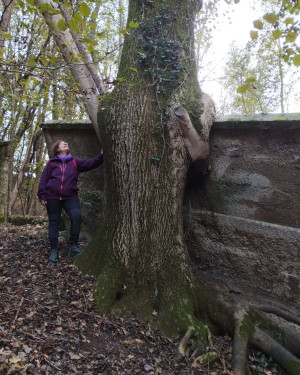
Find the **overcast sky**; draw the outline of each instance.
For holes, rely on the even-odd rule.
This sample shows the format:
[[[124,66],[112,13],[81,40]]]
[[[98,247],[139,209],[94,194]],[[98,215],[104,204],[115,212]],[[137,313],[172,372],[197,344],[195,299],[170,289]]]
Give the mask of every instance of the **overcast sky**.
[[[205,82],[202,86],[202,90],[210,95],[216,103],[217,111],[219,104],[218,102],[221,89],[218,79],[224,75],[223,69],[224,69],[230,45],[235,40],[241,48],[250,40],[250,30],[253,29],[253,21],[258,18],[258,14],[252,10],[251,3],[246,0],[241,0],[240,3],[233,5],[226,5],[225,1],[220,1],[221,7],[225,10],[229,10],[230,19],[226,16],[222,17],[222,10],[218,13],[220,14],[219,21],[215,30],[212,35],[212,46],[206,59],[207,62],[213,61],[213,64],[209,64],[212,68]]]

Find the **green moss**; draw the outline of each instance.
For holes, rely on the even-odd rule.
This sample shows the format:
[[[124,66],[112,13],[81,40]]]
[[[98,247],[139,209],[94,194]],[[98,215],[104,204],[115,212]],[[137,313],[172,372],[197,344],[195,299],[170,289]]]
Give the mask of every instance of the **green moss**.
[[[6,222],[5,221],[5,216],[1,214],[0,215],[0,223]]]
[[[199,86],[197,80],[196,80],[191,84],[195,87],[190,87],[190,89],[185,91],[185,96],[180,99],[182,105],[187,111],[190,117],[192,123],[197,132],[201,133],[201,132],[203,128],[201,121],[201,116],[203,112],[202,98],[202,94],[199,88]]]
[[[156,325],[158,329],[168,336],[171,337],[177,336],[185,334],[188,328],[192,326],[195,332],[201,341],[206,342],[207,340],[207,331],[204,325],[196,318],[194,313],[195,309],[190,294],[185,294],[187,295],[168,301],[164,301],[162,308],[158,313]]]
[[[36,217],[32,216],[9,216],[8,218],[8,222],[14,225],[19,226],[29,224],[37,225],[35,224],[41,224],[47,221],[47,219],[45,218]]]
[[[261,329],[265,331],[270,333],[271,336],[278,342],[282,344],[284,343],[285,335],[284,330],[282,329],[277,325],[272,323],[268,320],[263,317],[262,315],[257,312],[251,310],[250,317],[254,324],[255,324]]]
[[[240,328],[240,335],[244,342],[246,343],[249,341],[251,341],[251,338],[253,335],[255,327],[253,323],[249,314],[245,314],[247,315],[243,318],[242,324]]]
[[[117,298],[121,287],[119,280],[119,276],[115,268],[110,265],[105,265],[101,270],[94,284],[93,289],[93,294],[96,304],[96,305],[100,312],[105,313],[110,313],[113,305]]]
[[[287,369],[290,375],[299,375],[300,373],[300,362],[298,361],[289,360],[287,361],[286,361],[284,365],[285,365],[285,369]]]
[[[84,252],[75,258],[75,265],[85,274],[91,274],[97,276],[104,265],[104,262],[106,258],[106,254],[109,248],[111,242],[106,233],[102,225],[100,225],[97,231],[88,245]]]

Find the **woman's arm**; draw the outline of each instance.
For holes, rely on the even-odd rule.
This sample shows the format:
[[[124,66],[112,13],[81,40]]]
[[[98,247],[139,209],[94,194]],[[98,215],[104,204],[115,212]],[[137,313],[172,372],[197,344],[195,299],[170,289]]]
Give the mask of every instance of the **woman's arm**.
[[[40,180],[37,194],[39,199],[43,205],[45,205],[47,201],[47,197],[46,188],[48,182],[51,174],[51,164],[49,160],[42,173]]]
[[[81,159],[75,158],[77,164],[77,168],[79,173],[88,171],[93,169],[97,167],[101,164],[103,163],[103,154],[102,151],[99,155],[93,158],[89,159]]]

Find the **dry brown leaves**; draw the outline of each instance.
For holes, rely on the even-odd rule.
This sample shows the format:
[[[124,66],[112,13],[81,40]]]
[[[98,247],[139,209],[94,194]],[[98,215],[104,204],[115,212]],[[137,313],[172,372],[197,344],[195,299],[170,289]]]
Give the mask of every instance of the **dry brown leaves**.
[[[96,311],[91,292],[93,278],[82,275],[67,256],[67,244],[61,244],[61,258],[58,264],[48,263],[48,251],[46,227],[41,225],[16,227],[0,224],[0,374],[56,374],[61,375],[78,374],[91,375],[136,374],[163,375],[180,374],[224,374],[224,363],[220,363],[215,367],[201,369],[192,367],[193,360],[180,357],[178,353],[178,343],[165,337],[134,318],[124,320],[106,315],[101,315]]]

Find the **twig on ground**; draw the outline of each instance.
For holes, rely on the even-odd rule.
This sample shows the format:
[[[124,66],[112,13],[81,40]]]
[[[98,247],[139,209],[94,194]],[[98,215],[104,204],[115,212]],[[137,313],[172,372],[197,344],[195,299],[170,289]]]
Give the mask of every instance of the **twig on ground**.
[[[12,323],[13,325],[17,319],[22,305],[24,300],[24,298],[22,297],[17,311],[14,319]]]

